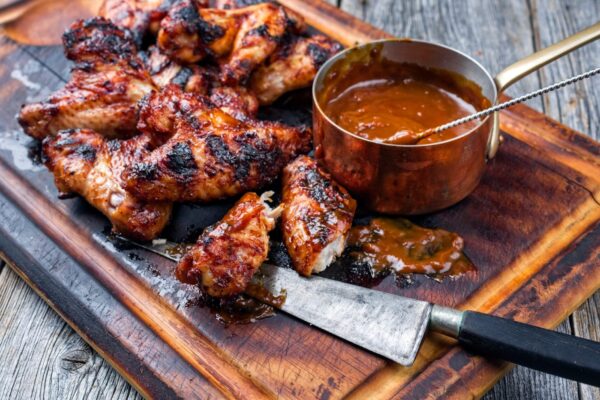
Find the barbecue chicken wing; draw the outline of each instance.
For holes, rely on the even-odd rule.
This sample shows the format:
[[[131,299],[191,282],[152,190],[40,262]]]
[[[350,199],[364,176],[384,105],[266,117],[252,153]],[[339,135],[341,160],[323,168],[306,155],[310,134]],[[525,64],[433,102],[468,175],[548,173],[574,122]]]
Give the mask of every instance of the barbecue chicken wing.
[[[46,165],[54,175],[57,188],[63,196],[75,193],[81,195],[93,206],[99,210],[111,221],[114,231],[130,238],[144,241],[153,239],[162,231],[170,217],[172,205],[168,203],[155,203],[138,200],[121,187],[121,174],[125,166],[134,164],[144,150],[146,140],[142,135],[126,141],[108,140],[101,135],[91,130],[66,130],[53,137],[47,137],[43,142],[43,153]]]
[[[308,38],[298,37],[292,39],[269,58],[268,63],[259,67],[252,76],[250,86],[262,105],[267,105],[272,103],[283,94],[289,91],[309,86],[312,82],[319,68],[332,56],[342,49],[341,45],[322,35],[317,35]]]
[[[184,66],[170,59],[155,47],[151,47],[148,52],[142,53],[144,62],[156,85],[162,88],[172,84],[179,86],[184,91],[209,96],[212,102],[226,112],[239,119],[252,118],[256,116],[259,106],[259,102],[255,95],[243,86],[223,86],[218,79],[218,69],[211,65],[200,66],[196,65]]]
[[[166,15],[170,7],[174,0],[104,0],[99,10],[100,16],[110,20],[116,25],[120,27],[129,29],[133,34],[137,44],[140,45],[147,33],[157,34],[160,24],[160,22]]]
[[[229,85],[244,84],[253,70],[273,53],[284,36],[289,31],[302,29],[300,17],[290,18],[283,7],[270,3],[264,3],[233,10],[209,9],[200,7],[192,0],[178,0],[169,13],[162,21],[157,41],[158,45],[170,58],[185,64],[196,63],[208,55],[221,60],[221,81]]]
[[[275,1],[265,0],[213,0],[209,2],[209,7],[212,8],[228,10],[238,9],[263,3],[276,3]],[[288,26],[291,30],[291,33],[300,34],[305,33],[307,26],[303,17],[299,14],[287,8],[285,8],[286,15],[288,20]]]
[[[163,53],[156,46],[152,46],[145,52],[141,52],[140,55],[145,67],[149,72],[154,83],[160,88],[173,84],[180,86],[183,91],[201,94],[207,94],[212,81],[218,73],[206,68],[195,65],[184,66],[172,60]]]
[[[210,101],[225,112],[237,119],[244,121],[250,119],[255,118],[258,112],[259,106],[259,102],[256,96],[246,88],[242,86],[223,86],[219,85],[210,89]]]
[[[216,224],[205,229],[194,246],[182,259],[177,266],[176,275],[180,281],[191,284],[198,284],[208,295],[216,297],[225,297],[242,293],[250,282],[254,274],[266,259],[269,251],[269,238],[268,233],[274,228],[276,219],[280,213],[279,209],[273,210],[265,202],[272,193],[267,193],[260,197],[255,193],[247,193],[240,199],[221,221]]]
[[[356,208],[356,202],[343,187],[338,184],[324,171],[318,167],[315,160],[307,156],[300,156],[286,167],[283,174],[283,202],[282,227],[283,239],[295,269],[301,274],[306,276],[322,271],[330,265],[333,260],[343,252]]]
[[[171,86],[162,92],[151,95],[141,108],[139,129],[149,136],[157,148],[124,171],[125,187],[141,199],[156,201],[209,201],[237,195],[263,187],[275,180],[285,165],[298,154],[309,152],[311,145],[311,135],[307,129],[290,127],[277,123],[247,119],[242,122],[215,106],[206,98],[182,92],[178,87]]]
[[[150,76],[137,56],[136,47],[130,32],[117,27],[103,17],[76,21],[63,36],[66,57],[76,62],[71,79],[63,88],[51,95],[47,101],[23,106],[19,115],[19,122],[28,135],[40,139],[64,129],[77,128],[93,129],[107,137],[126,137],[134,134],[137,121],[137,101],[156,88]]]

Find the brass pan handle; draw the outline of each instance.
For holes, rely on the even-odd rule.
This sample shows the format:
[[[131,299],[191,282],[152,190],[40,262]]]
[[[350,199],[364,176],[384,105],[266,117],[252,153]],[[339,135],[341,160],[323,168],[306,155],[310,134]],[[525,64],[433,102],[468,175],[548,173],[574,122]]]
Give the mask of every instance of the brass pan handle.
[[[494,80],[499,94],[514,83],[545,65],[565,55],[582,46],[600,38],[600,21],[584,30],[566,38],[559,42],[526,57],[507,67],[495,76]],[[499,113],[494,113],[494,118],[492,131],[488,143],[487,156],[488,160],[494,157],[498,149],[500,136],[499,123]]]

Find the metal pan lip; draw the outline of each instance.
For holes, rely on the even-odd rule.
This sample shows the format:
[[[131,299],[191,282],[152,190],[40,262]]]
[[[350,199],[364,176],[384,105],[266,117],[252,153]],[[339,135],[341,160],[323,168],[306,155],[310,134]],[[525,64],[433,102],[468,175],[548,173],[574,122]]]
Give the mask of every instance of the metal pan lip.
[[[472,134],[482,128],[492,116],[489,115],[482,119],[478,125],[459,135],[443,141],[431,143],[417,144],[398,144],[375,141],[363,137],[345,129],[332,120],[322,108],[317,99],[317,86],[324,77],[326,73],[334,63],[346,56],[352,52],[364,47],[379,44],[402,42],[418,43],[435,46],[463,57],[478,67],[485,75],[494,89],[494,93],[492,105],[497,104],[498,92],[494,79],[487,69],[479,62],[472,57],[460,51],[448,46],[434,42],[422,40],[395,38],[376,40],[361,44],[348,48],[337,54],[322,65],[313,81],[312,88],[312,97],[313,103],[320,115],[330,124],[344,133],[367,143],[393,148],[422,148],[440,146],[460,139]]]

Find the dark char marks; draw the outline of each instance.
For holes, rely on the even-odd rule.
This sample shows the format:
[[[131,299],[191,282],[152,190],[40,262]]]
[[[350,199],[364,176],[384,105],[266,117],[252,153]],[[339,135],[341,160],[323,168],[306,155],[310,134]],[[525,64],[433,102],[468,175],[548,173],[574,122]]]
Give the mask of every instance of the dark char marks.
[[[207,136],[206,141],[209,150],[219,163],[228,165],[232,167],[237,180],[242,181],[249,176],[252,168],[255,167],[264,176],[273,179],[281,164],[281,150],[274,146],[270,146],[262,140],[258,138],[256,132],[248,131],[234,139],[239,147],[237,151],[233,152],[220,136],[212,135]]]
[[[172,172],[185,180],[188,180],[194,177],[198,169],[190,147],[188,143],[176,143],[171,149],[167,155],[166,164],[167,168]]]

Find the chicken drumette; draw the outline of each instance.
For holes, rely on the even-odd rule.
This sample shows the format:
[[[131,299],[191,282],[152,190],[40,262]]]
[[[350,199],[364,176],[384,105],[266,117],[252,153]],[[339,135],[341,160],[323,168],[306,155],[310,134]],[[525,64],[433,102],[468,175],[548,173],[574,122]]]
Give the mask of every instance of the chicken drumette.
[[[167,15],[169,9],[175,0],[104,0],[99,10],[99,16],[109,19],[118,26],[129,29],[134,35],[136,41],[139,45],[148,33],[155,34],[158,32],[161,20]]]
[[[310,85],[320,67],[332,56],[342,49],[341,45],[322,35],[316,35],[308,38],[296,37],[291,39],[271,56],[266,64],[259,67],[252,76],[250,84],[251,89],[257,96],[261,104],[267,105],[272,103],[283,94],[289,91],[302,88]]]
[[[27,134],[38,139],[55,134],[63,129],[82,128],[92,129],[108,137],[126,137],[134,134],[137,121],[137,102],[156,87],[138,57],[135,44],[129,31],[119,28],[106,19],[98,17],[75,22],[63,36],[66,57],[76,62],[69,82],[46,101],[23,106],[19,115],[19,122]]]
[[[82,196],[93,206],[102,212],[112,222],[114,231],[137,240],[150,240],[156,237],[168,222],[171,212],[172,205],[168,203],[147,202],[137,199],[121,186],[121,174],[125,166],[135,163],[145,150],[147,138],[140,136],[125,141],[108,140],[101,135],[91,130],[66,130],[53,137],[47,137],[43,143],[43,152],[45,164],[55,176],[55,183],[60,193],[64,196],[76,193]]]
[[[260,197],[254,193],[247,193],[240,199],[221,221],[216,224],[205,229],[194,246],[182,259],[177,266],[176,275],[180,281],[191,284],[198,284],[208,295],[216,297],[224,297],[242,293],[250,282],[254,274],[266,259],[269,251],[269,238],[268,233],[274,228],[276,219],[280,213],[279,209],[272,210],[265,202],[272,193],[267,193]]]
[[[155,84],[160,88],[173,84],[180,86],[183,91],[206,95],[213,79],[217,73],[208,68],[197,65],[182,65],[166,56],[157,46],[151,46],[148,50],[140,53],[140,57],[143,62],[145,67],[149,72]]]
[[[162,88],[172,84],[179,86],[183,91],[208,96],[213,103],[224,111],[239,119],[252,118],[256,116],[259,106],[258,98],[244,86],[223,86],[218,79],[218,68],[211,65],[194,65],[184,66],[170,59],[156,47],[152,46],[148,51],[143,53],[142,58],[156,85]]]
[[[300,156],[285,168],[283,176],[283,202],[282,227],[283,239],[295,269],[301,274],[307,276],[314,272],[322,272],[338,256],[343,252],[356,208],[356,203],[346,190],[334,181],[329,174],[318,167],[315,160],[307,156]]]
[[[177,0],[167,16],[162,20],[157,42],[159,47],[172,59],[185,64],[196,63],[208,55],[220,59],[221,67],[220,81],[229,85],[242,84],[248,79],[252,71],[273,53],[284,36],[287,32],[301,30],[304,22],[296,18],[290,18],[283,7],[270,3],[264,3],[233,10],[210,9],[204,8],[192,0]]]
[[[210,201],[233,196],[252,190],[256,190],[274,181],[286,164],[297,155],[310,151],[311,135],[307,129],[289,127],[279,123],[253,120],[239,120],[217,107],[207,98],[182,92],[177,86],[170,86],[160,93],[155,93],[146,100],[140,111],[140,130],[147,134],[157,148],[124,171],[125,187],[141,199],[156,201]]]

